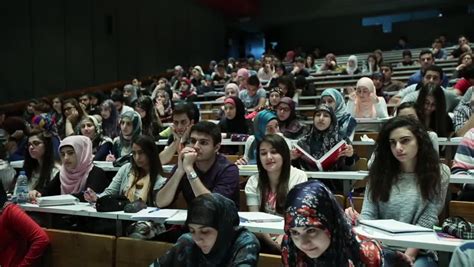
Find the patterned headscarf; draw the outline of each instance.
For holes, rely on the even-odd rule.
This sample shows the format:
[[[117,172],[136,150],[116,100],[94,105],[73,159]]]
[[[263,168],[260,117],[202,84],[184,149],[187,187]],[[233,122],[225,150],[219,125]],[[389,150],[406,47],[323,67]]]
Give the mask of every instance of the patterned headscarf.
[[[58,135],[57,127],[55,122],[50,115],[46,113],[43,113],[39,115],[36,115],[32,118],[31,123],[32,127],[35,128],[43,130],[52,135]]]
[[[214,263],[209,266],[219,266],[223,263],[229,261],[226,257],[234,240],[238,233],[239,219],[237,209],[233,201],[217,193],[212,193],[208,194],[204,194],[197,197],[193,200],[188,208],[186,223],[186,225],[193,224],[199,224],[214,228],[218,231],[217,239],[208,255],[204,255],[200,249],[194,249],[193,256],[197,259],[204,256],[208,263]],[[199,262],[198,260],[193,262]]]
[[[284,229],[285,233],[282,245],[282,260],[284,266],[348,266],[350,261],[359,267],[360,257],[359,252],[360,248],[358,243],[343,210],[339,205],[334,196],[324,184],[316,180],[306,182],[296,185],[288,194],[285,209],[285,222]],[[321,229],[330,238],[331,242],[328,248],[321,256],[316,259],[311,259],[303,252],[299,250],[293,242],[291,237],[290,230],[295,227],[313,227]]]
[[[333,88],[329,88],[322,91],[321,98],[325,96],[329,96],[336,102],[336,107],[334,111],[338,121],[339,133],[347,137],[352,134],[353,129],[348,132],[348,128],[355,127],[356,121],[348,111],[347,113],[345,100],[343,96],[339,90]]]

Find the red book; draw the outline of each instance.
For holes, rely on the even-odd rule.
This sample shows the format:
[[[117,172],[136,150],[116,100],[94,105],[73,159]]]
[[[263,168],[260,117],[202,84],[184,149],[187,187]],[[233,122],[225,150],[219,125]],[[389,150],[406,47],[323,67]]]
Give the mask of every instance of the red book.
[[[331,168],[332,165],[337,162],[340,152],[344,150],[345,149],[347,144],[345,141],[346,140],[342,140],[338,143],[319,159],[316,159],[312,156],[306,151],[296,144],[295,145],[296,148],[305,156],[315,164],[320,171],[325,171]]]

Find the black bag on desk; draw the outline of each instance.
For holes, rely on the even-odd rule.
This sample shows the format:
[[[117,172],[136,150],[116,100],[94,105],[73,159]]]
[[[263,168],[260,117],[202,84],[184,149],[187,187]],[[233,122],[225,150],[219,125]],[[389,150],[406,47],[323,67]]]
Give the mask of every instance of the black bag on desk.
[[[123,211],[125,206],[130,203],[130,202],[126,196],[122,195],[107,195],[97,199],[96,205],[96,209],[99,213],[100,212]]]

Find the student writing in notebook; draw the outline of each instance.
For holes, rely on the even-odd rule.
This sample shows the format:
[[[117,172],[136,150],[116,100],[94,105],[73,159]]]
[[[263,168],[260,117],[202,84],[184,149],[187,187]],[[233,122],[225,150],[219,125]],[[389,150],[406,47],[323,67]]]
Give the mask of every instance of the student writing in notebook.
[[[217,193],[207,193],[196,197],[189,205],[185,224],[189,229],[190,233],[183,234],[169,251],[151,264],[150,267],[156,267],[160,266],[173,267],[212,266],[246,266],[250,267],[257,266],[259,256],[260,246],[258,241],[255,236],[246,229],[239,226],[239,218],[236,206],[231,200]]]
[[[285,222],[284,229],[285,233],[282,245],[282,262],[284,267],[297,266],[350,266],[365,267],[388,266],[406,266],[401,264],[409,261],[408,257],[401,253],[386,249],[382,249],[379,244],[371,240],[360,240],[353,232],[344,212],[329,189],[316,179],[295,186],[289,193],[285,205]]]
[[[307,175],[302,171],[292,166],[290,160],[290,152],[285,140],[280,135],[266,135],[260,143],[257,155],[257,164],[259,172],[249,178],[245,187],[245,191],[249,211],[259,211],[283,216],[284,212],[284,205],[288,191],[297,184],[307,181]],[[272,236],[268,234],[257,234],[262,245],[262,249],[274,253],[280,253],[281,239],[281,235]]]
[[[358,219],[391,219],[424,227],[431,228],[438,223],[438,216],[443,208],[449,180],[450,172],[447,166],[439,162],[439,158],[433,147],[429,137],[423,126],[416,120],[405,117],[397,117],[388,121],[383,127],[378,136],[375,152],[375,159],[370,169],[361,215],[349,207],[345,213],[354,221]],[[437,266],[436,257],[433,252],[411,248],[407,248],[404,252],[415,266]]]
[[[98,197],[109,195],[124,195],[132,202],[140,199],[148,205],[153,205],[154,195],[163,184],[165,180],[162,176],[162,166],[158,154],[158,150],[152,137],[142,135],[132,142],[132,158],[130,163],[127,163],[120,168],[110,184],[98,195],[92,188],[87,188],[84,194],[84,199],[89,202],[96,202]]]

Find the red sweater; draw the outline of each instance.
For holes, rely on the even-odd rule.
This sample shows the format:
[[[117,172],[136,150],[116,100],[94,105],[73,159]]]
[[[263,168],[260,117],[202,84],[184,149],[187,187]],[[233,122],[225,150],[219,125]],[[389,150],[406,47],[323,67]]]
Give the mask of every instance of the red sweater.
[[[28,216],[21,208],[14,204],[8,204],[0,214],[0,266],[5,267],[17,267],[33,266],[38,263],[44,251],[49,244],[49,239],[45,231]]]

